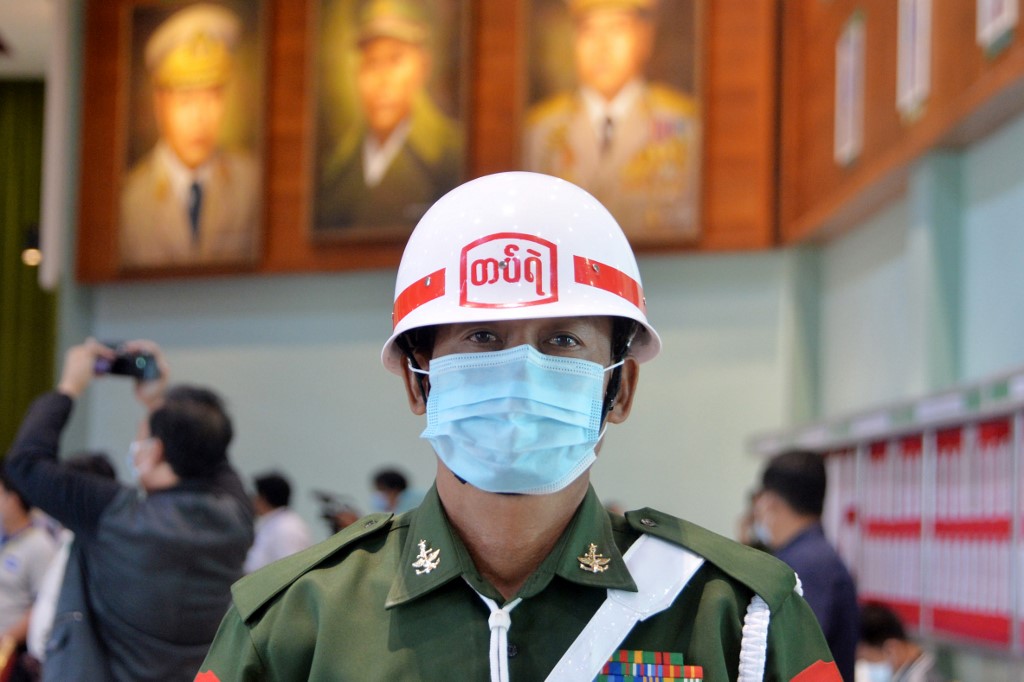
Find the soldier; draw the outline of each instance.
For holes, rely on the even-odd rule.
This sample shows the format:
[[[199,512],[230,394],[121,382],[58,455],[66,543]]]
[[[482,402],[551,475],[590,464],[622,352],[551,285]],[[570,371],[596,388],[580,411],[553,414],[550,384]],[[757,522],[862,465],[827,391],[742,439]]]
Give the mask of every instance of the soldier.
[[[440,110],[425,91],[431,68],[430,27],[422,6],[414,0],[370,0],[361,8],[358,30],[358,58],[356,82],[362,118],[349,127],[327,159],[321,173],[316,224],[323,228],[352,227],[405,227],[406,234],[431,204],[460,181],[465,146],[459,125]]]
[[[260,217],[258,164],[249,153],[221,149],[219,142],[227,104],[226,91],[233,69],[232,52],[241,29],[237,16],[221,6],[197,3],[177,12],[159,26],[146,43],[145,60],[153,90],[153,107],[160,137],[156,145],[128,174],[121,193],[120,253],[122,265],[131,268],[252,262],[257,253]]]
[[[393,310],[394,330],[381,352],[384,365],[402,380],[412,412],[426,416],[425,437],[437,452],[436,482],[418,508],[402,514],[371,514],[325,542],[240,581],[233,588],[234,600],[196,680],[593,680],[596,675],[656,675],[688,679],[836,681],[840,680],[812,611],[798,593],[794,572],[774,558],[651,508],[614,515],[604,509],[589,479],[606,427],[626,421],[637,389],[640,364],[657,356],[662,342],[646,318],[644,296],[634,255],[614,219],[592,196],[567,182],[539,174],[516,172],[485,176],[454,189],[431,208],[410,236],[398,273]]]
[[[578,90],[561,93],[532,107],[527,114],[524,143],[524,166],[528,170],[557,175],[590,191],[610,210],[634,243],[665,238],[693,238],[697,236],[696,210],[699,163],[699,119],[696,103],[688,96],[668,86],[647,82],[643,74],[653,50],[655,0],[568,0],[574,24],[574,51]]]

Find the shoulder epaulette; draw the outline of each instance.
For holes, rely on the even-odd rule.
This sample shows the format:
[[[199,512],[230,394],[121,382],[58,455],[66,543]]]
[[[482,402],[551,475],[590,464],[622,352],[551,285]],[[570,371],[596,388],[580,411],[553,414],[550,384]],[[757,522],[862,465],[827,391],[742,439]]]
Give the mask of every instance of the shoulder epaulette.
[[[530,108],[527,113],[526,120],[526,125],[535,125],[552,116],[566,113],[572,111],[576,104],[574,93],[563,92],[544,100]]]
[[[648,508],[627,512],[625,516],[633,529],[681,546],[699,555],[725,573],[748,587],[761,597],[773,612],[792,594],[796,583],[795,572],[784,563],[766,553],[743,545],[689,522],[665,513]]]
[[[651,84],[648,91],[651,102],[653,106],[674,111],[681,114],[692,116],[697,115],[697,107],[694,99],[682,92],[670,87],[658,84]]]
[[[393,513],[374,513],[366,516],[324,541],[273,563],[237,581],[231,588],[234,603],[242,619],[247,620],[266,603],[304,574],[336,553],[360,539],[389,528]]]

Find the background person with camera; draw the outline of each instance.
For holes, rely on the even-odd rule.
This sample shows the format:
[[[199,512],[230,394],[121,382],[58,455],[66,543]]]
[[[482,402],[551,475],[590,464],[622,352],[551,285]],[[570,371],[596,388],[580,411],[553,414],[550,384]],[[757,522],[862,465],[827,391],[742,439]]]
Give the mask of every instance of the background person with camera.
[[[167,387],[167,367],[156,343],[136,340],[112,349],[92,339],[68,350],[57,390],[40,396],[29,409],[5,463],[8,474],[29,500],[76,534],[63,585],[42,679],[47,680],[191,680],[206,652],[230,600],[229,585],[242,575],[243,562],[253,539],[253,512],[241,480],[228,463],[227,450],[233,434],[231,422],[218,395],[207,389],[190,386]],[[88,387],[98,370],[122,372],[135,376],[135,396],[147,410],[130,450],[139,488],[68,469],[58,462],[58,441],[76,400]]]

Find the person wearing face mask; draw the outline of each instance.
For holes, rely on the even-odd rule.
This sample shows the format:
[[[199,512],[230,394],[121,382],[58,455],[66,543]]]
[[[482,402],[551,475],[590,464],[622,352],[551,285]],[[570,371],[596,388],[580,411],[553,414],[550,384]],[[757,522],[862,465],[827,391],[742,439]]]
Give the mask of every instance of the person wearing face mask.
[[[901,619],[892,609],[878,602],[868,602],[861,607],[860,630],[860,639],[857,650],[858,682],[948,682],[948,678],[936,669],[935,658],[907,636]]]
[[[435,483],[417,509],[401,514],[371,514],[319,545],[244,578],[233,587],[233,603],[195,680],[588,680],[640,675],[690,679],[835,681],[840,679],[812,611],[799,594],[794,572],[773,558],[649,507],[620,515],[606,511],[589,480],[606,429],[628,419],[637,390],[640,364],[657,356],[662,342],[646,317],[644,295],[635,258],[621,229],[599,201],[571,183],[541,174],[512,172],[485,176],[457,187],[429,209],[408,240],[397,276],[392,333],[381,352],[384,366],[401,379],[410,409],[427,420],[422,436],[435,449]]]
[[[423,492],[410,488],[406,476],[396,469],[382,469],[374,474],[373,481],[373,491],[371,495],[371,510],[378,512],[388,512],[401,513],[410,510],[419,504],[423,497]]]
[[[60,465],[58,458],[58,441],[75,402],[92,382],[98,360],[113,360],[116,352],[91,338],[67,351],[57,390],[42,395],[31,405],[5,461],[7,474],[32,502],[75,534],[58,601],[43,671],[43,680],[110,680],[166,682],[191,679],[204,656],[229,601],[229,586],[242,575],[242,564],[253,539],[253,514],[243,484],[228,462],[227,449],[234,432],[220,397],[207,389],[185,385],[167,388],[167,366],[158,346],[149,340],[124,343],[123,352],[150,354],[160,369],[159,378],[135,381],[135,396],[146,410],[131,448],[139,486],[130,486]]]
[[[826,468],[821,454],[802,450],[790,450],[775,455],[766,465],[761,478],[761,488],[754,500],[754,534],[777,557],[795,570],[801,581],[804,595],[817,617],[844,680],[853,681],[857,646],[859,609],[855,583],[843,561],[824,535],[821,519],[827,484]]]

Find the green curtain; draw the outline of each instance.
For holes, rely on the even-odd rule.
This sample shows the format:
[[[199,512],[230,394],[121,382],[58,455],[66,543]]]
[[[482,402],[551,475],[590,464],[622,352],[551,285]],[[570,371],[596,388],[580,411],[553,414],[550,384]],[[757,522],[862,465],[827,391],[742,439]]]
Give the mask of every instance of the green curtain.
[[[53,357],[55,352],[56,302],[54,295],[43,291],[38,284],[37,268],[24,265],[20,257],[28,231],[38,226],[40,213],[44,88],[43,82],[34,81],[0,82],[0,454],[6,454],[28,405],[34,397],[52,387],[54,383]]]

